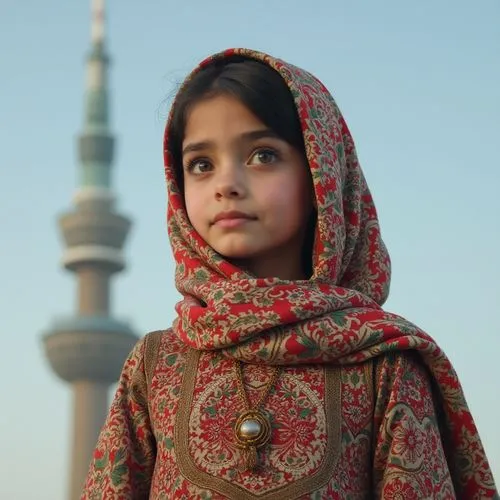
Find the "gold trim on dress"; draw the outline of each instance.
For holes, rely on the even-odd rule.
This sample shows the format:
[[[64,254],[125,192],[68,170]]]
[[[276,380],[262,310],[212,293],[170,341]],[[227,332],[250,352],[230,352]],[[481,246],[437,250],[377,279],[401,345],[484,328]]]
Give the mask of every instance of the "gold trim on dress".
[[[197,467],[189,451],[189,421],[193,401],[196,379],[201,351],[190,349],[187,354],[174,430],[174,447],[176,460],[180,472],[184,478],[202,489],[208,489],[230,498],[241,500],[273,500],[294,499],[318,490],[326,485],[334,473],[334,468],[341,452],[341,368],[329,366],[324,368],[325,378],[325,408],[327,439],[324,459],[316,473],[262,494],[255,494],[240,486],[204,472]]]

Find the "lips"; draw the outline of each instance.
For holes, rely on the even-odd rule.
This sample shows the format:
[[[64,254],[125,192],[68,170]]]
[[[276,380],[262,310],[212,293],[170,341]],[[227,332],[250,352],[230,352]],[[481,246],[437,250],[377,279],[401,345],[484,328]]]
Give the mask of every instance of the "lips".
[[[215,216],[213,220],[213,224],[225,222],[235,221],[243,221],[254,220],[257,218],[247,213],[236,211],[224,211],[219,213]]]

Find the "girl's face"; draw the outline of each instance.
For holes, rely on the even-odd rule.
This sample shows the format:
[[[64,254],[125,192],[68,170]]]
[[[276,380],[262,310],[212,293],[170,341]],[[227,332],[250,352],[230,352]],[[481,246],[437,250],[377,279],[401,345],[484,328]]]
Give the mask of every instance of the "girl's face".
[[[278,137],[239,101],[231,96],[218,96],[201,101],[195,105],[188,114],[182,150],[185,200],[188,215],[192,225],[199,234],[215,251],[258,277],[278,277],[284,279],[304,279],[301,256],[306,227],[312,208],[312,185],[309,170],[301,153],[297,149]]]

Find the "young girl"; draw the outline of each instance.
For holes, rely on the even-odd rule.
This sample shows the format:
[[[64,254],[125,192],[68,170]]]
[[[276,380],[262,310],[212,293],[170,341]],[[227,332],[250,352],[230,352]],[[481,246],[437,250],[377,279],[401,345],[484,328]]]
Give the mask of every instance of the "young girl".
[[[268,55],[244,49],[233,49],[206,59],[185,81],[173,104],[165,134],[165,163],[169,200],[167,225],[176,263],[176,286],[184,298],[176,307],[178,316],[171,329],[150,334],[138,343],[125,364],[113,404],[101,434],[83,494],[83,499],[308,499],[410,499],[495,498],[496,490],[484,451],[456,375],[448,359],[432,339],[408,321],[380,309],[389,292],[390,258],[382,241],[376,211],[356,155],[354,143],[342,115],[326,88],[309,73]]]

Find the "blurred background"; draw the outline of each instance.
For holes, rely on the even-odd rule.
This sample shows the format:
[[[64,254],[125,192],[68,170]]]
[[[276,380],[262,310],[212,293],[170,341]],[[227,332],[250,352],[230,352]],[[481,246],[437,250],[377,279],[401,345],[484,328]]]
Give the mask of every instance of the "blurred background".
[[[345,2],[335,0],[169,1],[108,0],[107,5],[106,47],[112,59],[110,72],[111,128],[118,140],[111,184],[118,199],[117,210],[133,219],[132,233],[124,248],[128,269],[113,282],[112,311],[117,318],[127,320],[139,335],[171,325],[178,296],[173,284],[174,267],[165,227],[166,198],[162,162],[162,134],[171,96],[184,76],[205,56],[231,46],[245,46],[271,53],[315,73],[333,93],[356,140],[359,156],[378,208],[383,234],[393,261],[392,292],[385,308],[409,318],[430,333],[448,354],[457,369],[497,480],[500,481],[500,396],[498,371],[500,340],[500,266],[497,259],[500,242],[500,21],[500,3],[496,0]],[[45,359],[41,339],[55,317],[75,311],[75,279],[59,266],[63,248],[55,218],[72,208],[72,198],[79,179],[76,139],[84,121],[85,59],[90,47],[90,1],[34,0],[0,0],[0,334],[2,343],[0,433],[0,499],[66,499],[70,456],[71,392],[56,376]]]

